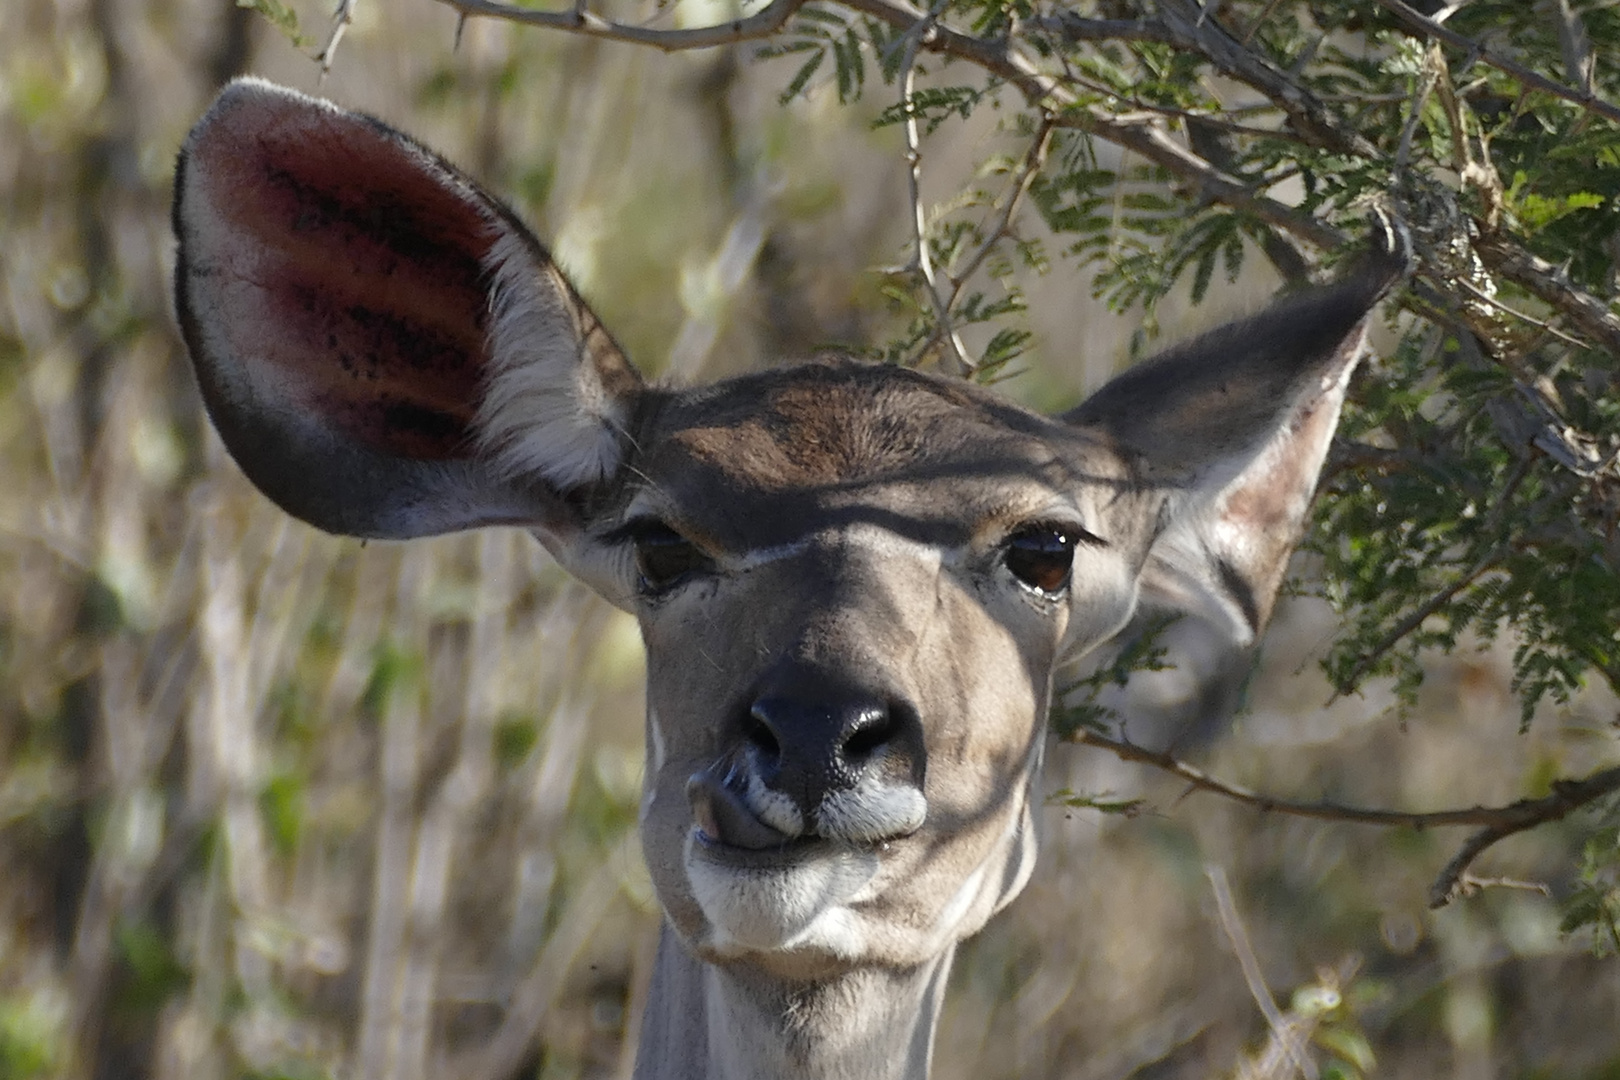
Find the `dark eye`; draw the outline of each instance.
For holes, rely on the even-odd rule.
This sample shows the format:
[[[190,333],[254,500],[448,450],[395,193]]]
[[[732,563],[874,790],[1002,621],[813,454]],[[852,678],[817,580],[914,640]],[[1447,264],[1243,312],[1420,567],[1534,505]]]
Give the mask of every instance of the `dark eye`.
[[[650,593],[661,592],[673,586],[689,575],[712,567],[712,562],[700,549],[661,522],[648,522],[637,526],[632,533],[637,569],[640,575],[643,589]]]
[[[1076,541],[1083,530],[1049,525],[1024,526],[1006,541],[1004,560],[1009,570],[1022,582],[1045,593],[1057,594],[1069,585]]]

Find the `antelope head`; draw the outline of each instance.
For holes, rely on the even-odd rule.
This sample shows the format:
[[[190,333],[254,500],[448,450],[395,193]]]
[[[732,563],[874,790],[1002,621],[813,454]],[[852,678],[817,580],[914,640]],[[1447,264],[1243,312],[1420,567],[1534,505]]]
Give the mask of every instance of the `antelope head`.
[[[1303,293],[1129,371],[1066,416],[1040,417],[965,381],[833,356],[693,389],[647,386],[534,237],[507,208],[435,154],[379,122],[260,81],[228,87],[187,139],[176,184],[177,306],[208,410],[230,452],[261,490],[293,515],[332,533],[399,539],[490,525],[527,527],[563,565],[640,621],[648,658],[643,847],[679,958],[781,985],[812,986],[856,972],[929,969],[1020,891],[1033,866],[1035,786],[1056,660],[1108,642],[1143,604],[1192,614],[1244,644],[1261,632],[1303,521],[1372,305],[1399,271],[1397,259],[1371,260],[1335,285]]]

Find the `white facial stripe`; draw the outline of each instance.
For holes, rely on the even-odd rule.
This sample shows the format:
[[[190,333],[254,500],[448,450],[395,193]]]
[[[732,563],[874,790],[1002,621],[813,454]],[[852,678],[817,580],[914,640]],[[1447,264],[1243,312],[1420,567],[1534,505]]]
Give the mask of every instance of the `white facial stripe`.
[[[775,562],[795,557],[808,550],[811,545],[811,540],[807,538],[788,544],[753,550],[746,552],[735,560],[728,560],[729,564],[740,570],[749,570]]]
[[[887,559],[908,558],[919,560],[931,566],[950,565],[960,561],[964,554],[964,548],[946,547],[913,540],[882,526],[865,522],[858,522],[811,534],[791,543],[750,550],[733,559],[726,560],[728,565],[740,570],[748,570],[798,556],[809,550],[819,540],[830,539]]]
[[[985,864],[980,864],[970,873],[941,912],[935,926],[936,932],[948,936],[965,917],[980,898],[986,871]]]

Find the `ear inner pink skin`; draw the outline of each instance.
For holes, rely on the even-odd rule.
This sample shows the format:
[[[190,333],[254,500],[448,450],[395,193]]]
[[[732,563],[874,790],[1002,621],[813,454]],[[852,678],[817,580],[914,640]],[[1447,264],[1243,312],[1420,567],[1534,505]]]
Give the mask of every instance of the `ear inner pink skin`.
[[[304,110],[293,118],[249,103],[239,107],[198,145],[194,174],[220,217],[218,228],[229,237],[216,264],[248,313],[228,327],[240,355],[254,354],[280,373],[278,384],[293,391],[292,405],[326,415],[371,449],[416,460],[464,459],[471,451],[470,430],[485,365],[487,304],[481,261],[495,240],[489,213],[474,194],[412,146],[351,115]]]

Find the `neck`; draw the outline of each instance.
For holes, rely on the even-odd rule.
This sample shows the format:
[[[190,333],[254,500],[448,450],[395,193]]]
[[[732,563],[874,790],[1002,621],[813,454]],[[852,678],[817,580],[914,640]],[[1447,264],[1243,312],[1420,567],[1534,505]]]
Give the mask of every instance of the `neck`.
[[[789,1076],[811,1080],[926,1080],[934,1032],[954,948],[923,965],[909,969],[861,968],[813,981],[787,981],[744,963],[715,967],[691,957],[666,922],[662,930],[634,1076],[635,1080],[757,1080],[762,1077]]]

